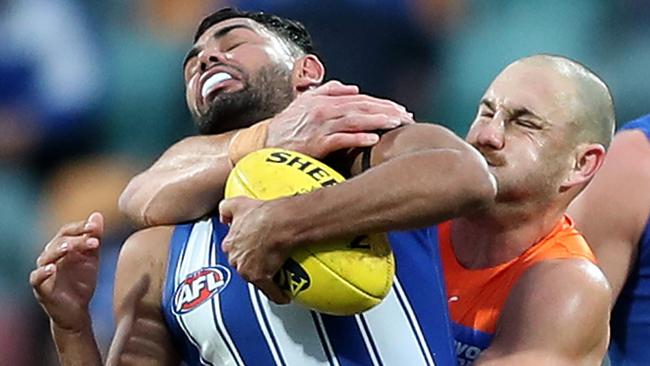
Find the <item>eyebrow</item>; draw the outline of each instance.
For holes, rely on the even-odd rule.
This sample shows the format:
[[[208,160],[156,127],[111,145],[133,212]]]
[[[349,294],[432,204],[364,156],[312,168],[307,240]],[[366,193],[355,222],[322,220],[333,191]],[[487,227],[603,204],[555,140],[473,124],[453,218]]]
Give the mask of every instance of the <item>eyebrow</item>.
[[[480,105],[484,105],[490,109],[490,110],[494,111],[495,109],[494,103],[489,100],[485,98],[484,98],[480,100]]]
[[[217,31],[211,38],[217,39],[225,37],[228,33],[236,29],[243,28],[255,32],[253,28],[247,25],[243,24],[235,24],[223,28]],[[201,52],[202,48],[199,46],[193,46],[186,55],[183,62],[183,68],[185,68],[186,64],[192,58],[196,56]]]
[[[512,116],[515,118],[523,116],[530,116],[538,119],[543,122],[546,121],[542,117],[526,107],[522,107],[520,108],[516,108],[512,109]],[[480,104],[485,106],[491,110],[495,112],[495,106],[493,102],[485,98],[480,100]]]

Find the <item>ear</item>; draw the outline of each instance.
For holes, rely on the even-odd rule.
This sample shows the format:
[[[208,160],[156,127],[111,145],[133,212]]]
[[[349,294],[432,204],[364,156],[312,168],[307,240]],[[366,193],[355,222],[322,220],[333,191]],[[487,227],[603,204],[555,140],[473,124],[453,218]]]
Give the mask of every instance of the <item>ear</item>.
[[[562,188],[566,189],[583,184],[588,183],[600,168],[604,161],[606,153],[604,147],[599,144],[588,144],[579,146],[576,152],[574,165],[562,186]]]
[[[292,81],[295,92],[300,93],[310,89],[321,84],[324,78],[325,73],[325,69],[318,57],[312,54],[309,54],[299,58],[294,62],[294,66],[292,74]]]

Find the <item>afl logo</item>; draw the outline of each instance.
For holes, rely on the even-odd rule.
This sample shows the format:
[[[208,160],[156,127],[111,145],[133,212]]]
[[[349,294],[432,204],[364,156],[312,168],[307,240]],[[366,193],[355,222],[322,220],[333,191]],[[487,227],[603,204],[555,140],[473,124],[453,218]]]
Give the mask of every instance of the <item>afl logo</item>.
[[[188,275],[179,285],[174,292],[174,303],[173,310],[175,314],[179,315],[191,311],[210,299],[216,294],[222,291],[227,285],[230,279],[230,273],[228,269],[220,265],[212,267],[205,267]]]

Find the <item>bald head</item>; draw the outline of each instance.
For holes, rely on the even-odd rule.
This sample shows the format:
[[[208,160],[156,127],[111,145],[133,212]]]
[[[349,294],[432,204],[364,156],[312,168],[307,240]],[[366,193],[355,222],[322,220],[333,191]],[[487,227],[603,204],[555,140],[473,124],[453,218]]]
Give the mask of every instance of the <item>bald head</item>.
[[[509,66],[526,65],[548,68],[557,73],[570,82],[571,90],[567,90],[566,107],[570,109],[571,115],[571,125],[573,134],[576,143],[598,143],[606,147],[609,145],[615,128],[615,119],[613,101],[608,87],[596,74],[580,63],[564,57],[551,55],[534,55],[519,60]]]

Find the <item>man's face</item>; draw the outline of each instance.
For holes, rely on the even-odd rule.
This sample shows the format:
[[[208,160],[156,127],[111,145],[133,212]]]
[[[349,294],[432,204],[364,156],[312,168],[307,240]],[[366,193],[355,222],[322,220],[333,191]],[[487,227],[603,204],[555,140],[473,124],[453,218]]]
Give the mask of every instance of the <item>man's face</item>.
[[[214,134],[249,126],[258,121],[271,117],[286,107],[294,97],[291,76],[294,59],[285,43],[265,27],[250,19],[244,18],[232,18],[215,24],[204,32],[189,52],[184,67],[184,75],[186,87],[186,98],[189,109],[202,134]]]
[[[513,64],[498,75],[484,95],[479,107],[478,113],[467,136],[467,141],[479,150],[485,157],[498,183],[498,191],[497,202],[519,202],[524,200],[553,198],[559,193],[561,183],[571,167],[571,155],[574,145],[571,134],[567,126],[572,120],[576,106],[575,87],[570,80],[548,65],[532,64],[524,61]]]

